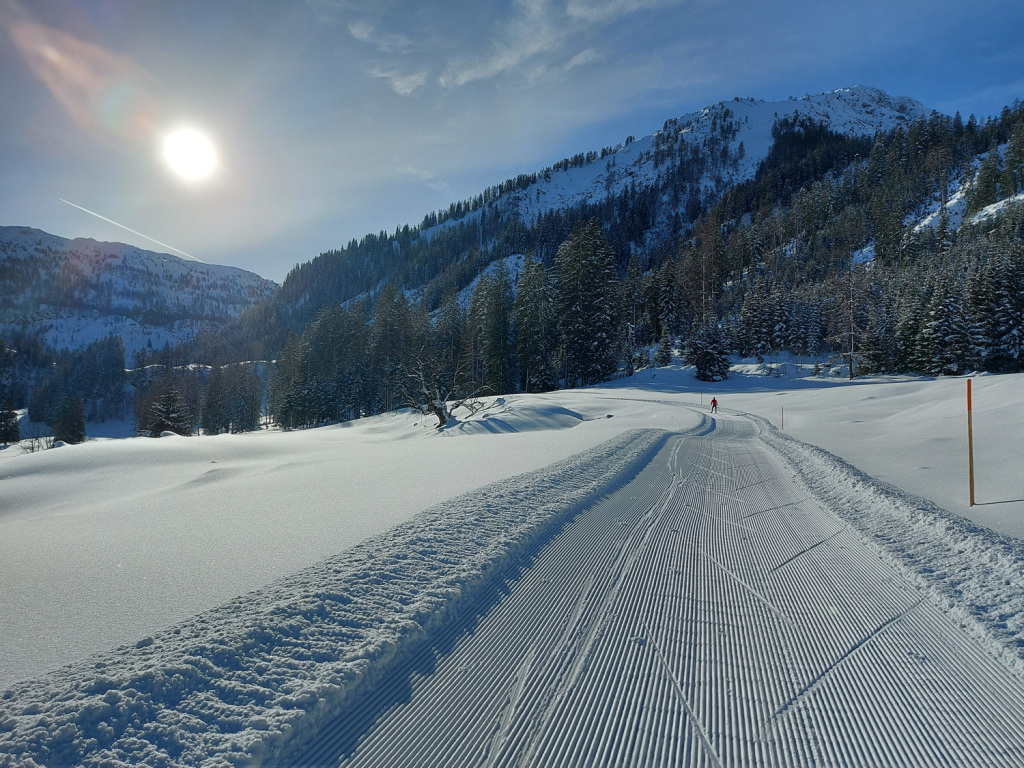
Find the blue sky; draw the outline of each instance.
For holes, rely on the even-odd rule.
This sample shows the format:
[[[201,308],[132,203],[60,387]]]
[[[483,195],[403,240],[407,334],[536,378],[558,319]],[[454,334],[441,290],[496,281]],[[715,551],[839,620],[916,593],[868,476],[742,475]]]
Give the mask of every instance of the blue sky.
[[[520,173],[532,172],[574,153],[599,148],[657,130],[665,120],[735,96],[772,100],[864,84],[916,99],[932,110],[986,118],[1024,95],[1024,4],[1017,0],[728,2],[712,0],[481,0],[446,2],[392,0],[0,0],[0,225],[30,225],[65,237],[86,236],[165,251],[146,237],[205,261],[240,266],[281,282],[290,267],[368,233],[419,222],[423,215]],[[160,139],[175,126],[188,124],[211,136],[220,165],[209,179],[190,183],[173,176],[160,157]]]

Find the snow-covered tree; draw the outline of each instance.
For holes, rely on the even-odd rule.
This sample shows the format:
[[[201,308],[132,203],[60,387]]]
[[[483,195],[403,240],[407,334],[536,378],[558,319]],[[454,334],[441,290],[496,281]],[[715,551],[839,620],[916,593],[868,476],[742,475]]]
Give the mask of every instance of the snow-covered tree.
[[[577,225],[569,239],[560,246],[555,260],[558,277],[558,309],[561,326],[561,348],[563,377],[566,386],[587,385],[606,380],[616,369],[616,319],[614,315],[618,282],[615,270],[613,253],[598,221],[593,219]]]
[[[514,391],[516,378],[516,359],[513,329],[514,290],[508,267],[502,259],[491,272],[480,279],[471,299],[469,311],[469,323],[473,346],[479,365],[479,385],[495,395]]]
[[[555,388],[556,382],[553,368],[554,346],[557,325],[554,309],[553,292],[547,272],[543,264],[528,257],[523,264],[517,280],[514,314],[516,329],[516,348],[520,378],[520,389],[525,392],[542,392]]]
[[[729,376],[730,361],[726,339],[720,328],[716,325],[710,325],[701,328],[688,339],[685,350],[685,361],[695,366],[696,370],[695,375],[698,380],[709,382],[715,382],[724,381]]]
[[[86,441],[86,422],[83,402],[77,394],[70,394],[65,397],[58,406],[56,413],[50,424],[54,440],[70,444],[76,444]]]
[[[186,405],[181,393],[177,388],[169,387],[153,401],[147,415],[147,422],[144,427],[150,436],[158,437],[164,432],[173,432],[177,434],[186,436],[192,434],[192,424],[188,416]]]

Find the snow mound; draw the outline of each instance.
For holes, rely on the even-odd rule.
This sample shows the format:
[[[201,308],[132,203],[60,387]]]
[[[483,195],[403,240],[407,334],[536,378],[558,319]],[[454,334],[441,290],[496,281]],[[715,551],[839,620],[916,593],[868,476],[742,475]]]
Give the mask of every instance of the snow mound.
[[[77,765],[255,765],[281,758],[325,722],[360,704],[361,698],[400,661],[461,614],[480,615],[495,585],[510,577],[581,508],[626,483],[666,441],[667,431],[631,430],[596,447],[537,471],[501,481],[429,509],[406,523],[309,568],[167,630],[32,681],[23,681],[0,695],[0,766]]]
[[[482,408],[452,424],[442,432],[446,435],[498,434],[570,429],[598,417],[585,411],[566,407],[543,395],[516,396],[512,395],[488,399]]]

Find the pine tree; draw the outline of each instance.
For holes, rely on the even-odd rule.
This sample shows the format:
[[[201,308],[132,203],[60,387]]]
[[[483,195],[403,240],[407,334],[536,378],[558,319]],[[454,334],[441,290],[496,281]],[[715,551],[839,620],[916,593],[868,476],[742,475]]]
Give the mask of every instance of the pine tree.
[[[993,314],[992,318],[993,332],[993,354],[996,358],[998,368],[1005,370],[1024,370],[1024,247],[1019,242],[996,255],[993,270]]]
[[[520,375],[520,389],[525,392],[542,392],[556,388],[553,364],[556,324],[551,287],[547,272],[542,263],[527,257],[517,279],[514,315],[516,327],[516,351]]]
[[[61,441],[68,444],[76,444],[86,441],[86,424],[84,408],[81,398],[75,394],[67,395],[61,402],[55,417],[50,423],[55,441]]]
[[[726,340],[718,325],[709,325],[701,328],[689,338],[685,351],[685,357],[687,362],[696,368],[695,376],[698,380],[708,382],[720,382],[728,378],[730,367],[730,361]]]
[[[740,322],[742,327],[743,343],[741,352],[745,356],[754,355],[761,363],[770,353],[773,327],[768,290],[763,283],[759,282],[745,294],[740,311]]]
[[[256,430],[259,426],[263,398],[262,383],[253,366],[239,363],[227,367],[225,374],[225,412],[228,430],[235,434]],[[325,406],[325,410],[333,412],[337,403],[333,398]]]
[[[474,348],[479,359],[479,384],[494,395],[514,391],[516,378],[515,340],[513,333],[513,323],[514,291],[508,267],[502,259],[492,271],[480,279],[471,299],[469,312],[471,332],[474,336]]]
[[[657,312],[658,326],[663,336],[666,331],[671,335],[675,335],[679,330],[680,322],[678,300],[678,289],[676,277],[677,263],[671,259],[667,259],[655,277],[655,284],[657,292]]]
[[[663,333],[660,340],[654,356],[654,361],[657,366],[663,367],[669,365],[672,360],[673,339],[666,329]]]
[[[283,348],[275,363],[272,378],[273,397],[271,403],[271,409],[275,423],[287,429],[292,429],[306,425],[306,414],[305,395],[307,383],[304,373],[303,346],[301,338],[294,331],[288,335]]]
[[[561,324],[561,352],[565,386],[587,385],[606,380],[616,369],[616,319],[614,315],[618,280],[615,273],[613,253],[605,235],[596,219],[577,225],[568,239],[559,247],[556,262],[559,283],[558,294],[558,311]]]
[[[215,435],[229,430],[230,420],[227,411],[227,399],[228,395],[225,384],[225,374],[222,366],[212,366],[203,405],[201,421],[201,427],[206,435]]]
[[[869,319],[860,343],[860,354],[862,365],[868,373],[884,373],[897,371],[895,359],[896,342],[891,312],[885,302],[879,301],[873,304],[869,313]]]
[[[1003,172],[1002,187],[1004,191],[1004,196],[1008,197],[1024,192],[1024,116],[1020,116],[1017,121],[1012,131],[1010,140],[1005,157],[1005,167]]]
[[[369,373],[372,391],[372,411],[377,412],[390,411],[400,406],[403,401],[401,394],[408,382],[408,366],[411,360],[427,346],[429,335],[429,324],[423,315],[414,311],[404,293],[394,284],[388,284],[381,292],[374,306],[372,321],[369,334]]]
[[[0,441],[6,446],[12,443],[16,443],[21,440],[18,415],[14,408],[12,397],[6,397],[0,409]]]
[[[997,202],[1000,198],[1000,181],[999,154],[994,143],[990,148],[987,157],[982,161],[968,195],[965,213],[969,215]]]
[[[185,436],[192,434],[192,425],[188,417],[186,405],[180,391],[173,387],[169,387],[155,399],[149,410],[146,429],[152,437],[158,437],[164,432],[171,432]]]
[[[642,272],[638,258],[634,256],[630,259],[620,291],[620,305],[619,315],[622,321],[620,325],[621,332],[619,357],[626,362],[625,376],[633,376],[641,338],[649,334],[649,329],[643,328],[645,314],[643,303],[644,289]]]
[[[996,351],[995,312],[995,295],[991,281],[992,277],[991,264],[984,267],[975,267],[967,278],[965,307],[970,341],[970,356],[976,369],[990,369],[1000,364]]]
[[[930,375],[960,375],[971,366],[970,352],[971,348],[967,319],[958,295],[947,285],[942,285],[934,292],[927,314],[927,318],[918,339],[917,357],[920,362],[921,372]]]
[[[452,380],[455,370],[461,366],[467,320],[463,310],[454,291],[449,291],[443,298],[431,333],[431,346],[434,358],[437,362],[439,377],[443,380]]]
[[[905,287],[900,291],[897,300],[894,347],[895,370],[900,371],[922,370],[925,364],[917,355],[917,340],[924,325],[926,309],[930,294],[927,290],[914,284],[909,288]]]

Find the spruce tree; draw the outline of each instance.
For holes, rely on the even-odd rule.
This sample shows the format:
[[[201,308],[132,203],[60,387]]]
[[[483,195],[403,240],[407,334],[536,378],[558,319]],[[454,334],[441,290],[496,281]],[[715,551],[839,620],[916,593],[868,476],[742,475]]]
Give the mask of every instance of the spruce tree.
[[[215,435],[229,430],[230,422],[227,411],[227,400],[228,394],[225,387],[225,373],[223,367],[214,365],[211,370],[203,405],[201,423],[204,433],[208,435]]]
[[[516,350],[520,375],[520,389],[525,392],[541,392],[553,389],[555,385],[553,363],[556,323],[550,282],[544,264],[527,257],[517,279],[514,315],[516,327]]]
[[[18,415],[14,408],[12,397],[6,397],[0,407],[0,441],[6,446],[12,443],[16,443],[20,441],[20,432]]]
[[[663,367],[669,365],[672,360],[673,339],[666,329],[663,333],[660,340],[654,356],[654,361],[657,366]]]
[[[1003,172],[1002,187],[1004,191],[1004,196],[1013,196],[1024,191],[1024,115],[1017,120],[1013,129],[1005,157],[1005,167]]]
[[[76,444],[86,441],[86,424],[84,408],[81,398],[74,393],[65,397],[58,407],[56,415],[50,424],[55,441],[61,441],[68,444]]]
[[[472,296],[469,313],[474,345],[479,361],[479,385],[490,393],[501,394],[514,391],[516,378],[515,340],[513,334],[513,286],[507,265],[502,259],[492,271],[481,278]]]
[[[437,375],[444,381],[452,381],[455,377],[455,372],[462,364],[463,347],[467,321],[466,316],[454,291],[449,291],[443,298],[431,333],[431,346],[438,369]]]
[[[598,221],[592,219],[576,226],[569,238],[559,247],[555,262],[558,275],[558,310],[561,327],[561,354],[565,386],[588,385],[606,380],[617,369],[615,316],[617,283],[612,250]]]
[[[957,291],[947,285],[942,285],[935,291],[928,309],[926,321],[919,335],[917,354],[921,372],[930,375],[960,375],[972,365],[970,354],[971,349],[968,323]]]
[[[993,288],[993,353],[1000,369],[1018,371],[1024,369],[1024,246],[1019,242],[997,254],[994,265]]]
[[[158,437],[164,432],[171,432],[185,436],[192,434],[192,425],[188,419],[186,405],[180,392],[173,387],[169,387],[155,399],[149,410],[148,417],[147,430],[151,436]]]
[[[720,382],[728,378],[730,367],[730,361],[726,340],[718,325],[709,325],[701,328],[689,338],[685,351],[686,362],[695,366],[695,375],[698,380],[708,382]]]

